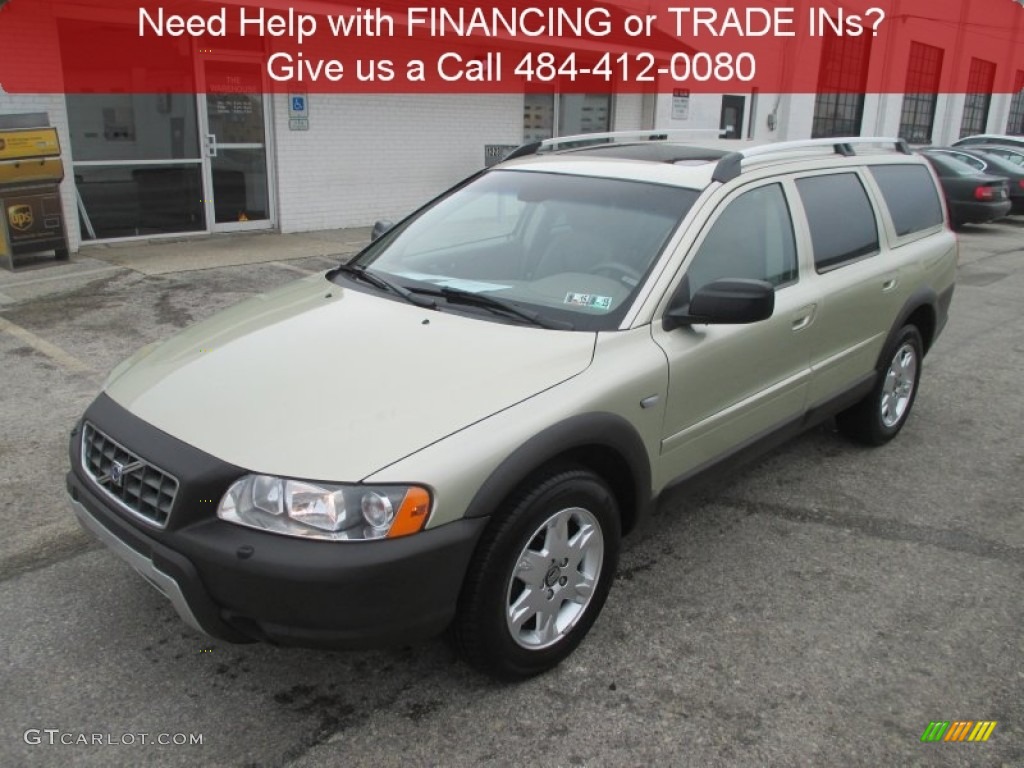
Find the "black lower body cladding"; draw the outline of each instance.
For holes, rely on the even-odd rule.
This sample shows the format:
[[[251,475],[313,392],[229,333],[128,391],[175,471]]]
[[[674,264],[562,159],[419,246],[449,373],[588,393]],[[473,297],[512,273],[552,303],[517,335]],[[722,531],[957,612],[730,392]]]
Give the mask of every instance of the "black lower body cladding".
[[[438,634],[451,622],[469,559],[487,519],[462,520],[399,539],[368,542],[335,542],[313,541],[259,531],[218,520],[215,507],[225,491],[245,470],[221,461],[139,420],[105,395],[100,395],[83,417],[94,427],[179,480],[179,488],[166,528],[161,529],[134,518],[103,493],[81,464],[81,427],[72,434],[67,485],[78,516],[88,515],[87,527],[101,534],[111,548],[127,559],[145,562],[174,582],[189,610],[201,629],[209,635],[228,641],[264,640],[287,645],[355,648],[397,644]]]

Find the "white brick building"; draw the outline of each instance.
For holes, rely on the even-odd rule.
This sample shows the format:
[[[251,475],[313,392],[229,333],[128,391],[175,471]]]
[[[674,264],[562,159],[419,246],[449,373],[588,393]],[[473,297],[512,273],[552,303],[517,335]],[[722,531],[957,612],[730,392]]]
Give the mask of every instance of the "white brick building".
[[[677,128],[723,130],[735,141],[773,141],[832,135],[902,135],[913,143],[945,144],[971,132],[1024,133],[1024,71],[1010,61],[1024,44],[1024,22],[1002,33],[996,45],[990,35],[964,31],[948,49],[932,45],[925,0],[899,0],[908,17],[900,40],[872,46],[871,38],[832,40],[787,48],[785,67],[789,72],[817,72],[821,91],[856,88],[884,70],[907,72],[906,93],[821,95],[744,92],[691,95],[670,82],[653,83],[651,93],[458,95],[306,95],[299,105],[286,95],[233,87],[229,67],[263,68],[259,58],[246,53],[204,58],[196,68],[196,89],[210,94],[139,93],[140,70],[114,71],[114,58],[104,61],[104,28],[95,27],[96,80],[116,85],[106,94],[24,96],[0,93],[0,129],[34,114],[58,128],[67,176],[60,188],[71,247],[117,239],[220,233],[266,228],[289,232],[367,225],[379,218],[398,218],[484,165],[486,145],[514,145],[550,136],[593,131]],[[957,95],[933,94],[940,74],[951,73]],[[168,43],[160,55],[193,61],[189,47]]]

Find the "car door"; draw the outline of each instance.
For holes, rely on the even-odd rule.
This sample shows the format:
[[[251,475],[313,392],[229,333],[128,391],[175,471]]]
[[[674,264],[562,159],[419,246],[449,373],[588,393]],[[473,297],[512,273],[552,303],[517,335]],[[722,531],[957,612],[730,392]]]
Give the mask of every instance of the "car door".
[[[691,324],[666,331],[660,319],[670,301],[666,298],[652,327],[653,338],[668,357],[669,382],[661,447],[660,479],[663,483],[690,473],[803,414],[809,372],[809,356],[804,337],[816,318],[816,299],[800,278],[796,242],[785,186],[777,181],[745,185],[724,199],[693,246],[671,295],[692,293],[713,280],[725,278],[750,278],[767,280],[775,286],[775,308],[771,319],[745,325]]]
[[[813,376],[808,395],[809,408],[821,405],[874,375],[875,366],[890,327],[906,294],[900,261],[882,249],[881,222],[860,174],[854,168],[803,176],[794,180],[798,194],[797,215],[798,229],[804,229],[811,248],[813,271],[807,278],[818,288],[819,304],[816,322],[808,335]]]

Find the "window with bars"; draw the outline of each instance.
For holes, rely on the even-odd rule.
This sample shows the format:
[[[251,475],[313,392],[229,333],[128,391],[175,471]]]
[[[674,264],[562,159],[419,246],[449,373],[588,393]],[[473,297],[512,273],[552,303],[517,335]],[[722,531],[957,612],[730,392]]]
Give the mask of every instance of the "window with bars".
[[[898,136],[914,144],[931,144],[944,51],[940,48],[912,41],[910,52]]]
[[[527,143],[560,136],[610,131],[612,94],[531,94],[524,95],[524,114],[523,141]]]
[[[992,92],[994,85],[996,69],[996,63],[972,57],[968,77],[967,92],[965,100],[960,132],[960,138],[975,134],[984,132],[987,125]]]
[[[1008,120],[1007,122],[1006,133],[1010,135],[1024,135],[1024,70],[1018,70],[1016,74],[1014,89],[1014,93],[1011,101]]]
[[[871,46],[871,38],[866,36],[855,37],[830,34],[824,38],[820,66],[812,129],[812,138],[856,135],[860,135]]]

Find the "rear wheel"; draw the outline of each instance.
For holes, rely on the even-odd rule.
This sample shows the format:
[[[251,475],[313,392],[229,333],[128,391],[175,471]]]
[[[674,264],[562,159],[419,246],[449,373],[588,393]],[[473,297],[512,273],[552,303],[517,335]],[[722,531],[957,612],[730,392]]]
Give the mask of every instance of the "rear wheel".
[[[907,421],[917,394],[923,356],[923,342],[916,326],[909,325],[902,328],[896,338],[890,345],[883,359],[888,361],[887,367],[881,371],[872,392],[857,404],[837,416],[837,423],[841,431],[860,442],[871,445],[881,445],[895,437]]]
[[[620,535],[619,509],[609,488],[594,474],[584,469],[568,469],[535,479],[500,510],[483,538],[470,566],[452,633],[458,650],[469,662],[486,673],[505,679],[522,679],[552,669],[576,648],[596,619],[607,597],[616,567]]]

